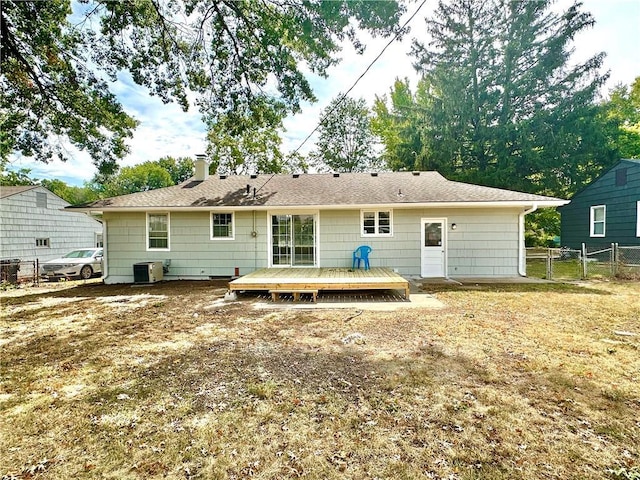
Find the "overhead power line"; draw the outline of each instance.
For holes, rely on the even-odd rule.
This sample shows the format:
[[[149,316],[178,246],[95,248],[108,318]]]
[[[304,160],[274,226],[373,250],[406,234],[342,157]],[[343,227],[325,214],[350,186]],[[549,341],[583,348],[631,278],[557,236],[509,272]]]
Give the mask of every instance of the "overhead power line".
[[[407,19],[398,32],[382,49],[379,53],[370,63],[358,78],[354,82],[350,87],[339,99],[327,113],[321,118],[319,120],[314,128],[292,153],[296,153],[299,151],[337,107],[345,100],[348,95],[381,57],[385,52],[389,46],[399,38],[409,24],[419,12],[428,0],[423,0],[422,2],[410,17]],[[254,196],[276,175],[272,174],[258,190],[254,194]]]
[[[400,35],[425,4],[427,0],[423,0],[422,2],[416,10],[411,16],[403,25],[398,33],[387,43],[376,57],[372,61],[358,78],[354,82],[351,86],[340,98],[328,112],[318,122],[311,132],[293,152],[294,153],[298,152],[318,129],[326,119],[344,100],[348,95],[381,57],[390,45],[398,39]]]

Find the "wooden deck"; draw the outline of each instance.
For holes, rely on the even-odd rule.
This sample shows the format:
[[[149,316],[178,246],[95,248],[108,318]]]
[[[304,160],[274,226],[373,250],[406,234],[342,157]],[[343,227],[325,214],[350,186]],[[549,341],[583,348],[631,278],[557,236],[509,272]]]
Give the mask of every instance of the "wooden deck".
[[[374,267],[369,270],[342,268],[334,268],[275,268],[261,269],[248,274],[230,282],[229,287],[230,291],[241,291],[250,290],[287,291],[358,290],[403,290],[405,299],[409,300],[410,290],[408,280],[387,268]]]

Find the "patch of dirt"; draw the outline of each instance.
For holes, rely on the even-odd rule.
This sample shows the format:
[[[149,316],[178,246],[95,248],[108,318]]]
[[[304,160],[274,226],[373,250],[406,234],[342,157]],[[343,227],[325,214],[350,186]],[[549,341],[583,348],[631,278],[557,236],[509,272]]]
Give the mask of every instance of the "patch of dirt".
[[[260,309],[248,295],[227,303],[225,281],[167,282],[147,286],[105,285],[98,281],[28,288],[1,294],[0,324],[0,474],[10,478],[237,478],[363,478],[488,479],[521,478],[578,479],[625,478],[640,466],[640,361],[638,355],[639,285],[611,282],[580,285],[480,285],[472,290],[449,285],[424,287],[447,306],[440,309],[401,309],[396,311]]]

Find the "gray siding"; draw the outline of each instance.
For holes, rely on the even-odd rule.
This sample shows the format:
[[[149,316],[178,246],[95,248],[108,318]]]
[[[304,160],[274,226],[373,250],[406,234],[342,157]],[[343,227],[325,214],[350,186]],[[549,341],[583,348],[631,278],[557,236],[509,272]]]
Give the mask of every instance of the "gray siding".
[[[42,187],[29,190],[5,197],[0,200],[0,256],[5,259],[10,258],[46,261],[60,256],[74,249],[91,247],[95,246],[97,234],[102,234],[102,224],[82,213],[75,213],[62,210],[68,203]],[[46,208],[37,206],[37,193],[46,195]],[[36,247],[36,238],[48,238],[50,247]]]
[[[256,214],[256,237],[252,237],[253,223],[253,212],[235,212],[235,240],[210,240],[210,212],[200,211],[198,212],[170,212],[170,251],[146,251],[146,212],[124,213],[105,213],[104,219],[107,224],[107,240],[105,244],[109,282],[117,283],[133,281],[133,264],[138,262],[171,260],[169,272],[164,276],[168,279],[204,279],[218,276],[231,277],[237,267],[241,275],[267,266],[266,237],[266,215],[263,211]]]
[[[421,218],[446,218],[448,224],[457,223],[457,230],[447,229],[448,276],[518,276],[518,220],[519,210],[474,209],[394,209],[393,214],[394,232],[392,237],[360,237],[360,210],[344,211],[326,211],[321,213],[321,266],[351,266],[351,252],[359,245],[370,245],[373,250],[370,255],[372,265],[392,268],[404,275],[420,275],[421,248],[420,225]]]
[[[622,160],[590,185],[574,196],[569,204],[559,209],[561,213],[561,245],[579,249],[582,242],[592,246],[604,246],[614,243],[631,246],[640,244],[640,239],[637,235],[637,203],[640,199],[640,162]],[[590,237],[590,207],[598,205],[606,205],[605,237]],[[627,184],[616,187],[616,177],[618,170],[627,168]]]
[[[319,267],[351,267],[351,252],[359,245],[368,244],[374,249],[370,256],[372,265],[392,268],[404,275],[420,275],[420,218],[446,218],[449,225],[455,222],[458,227],[455,231],[448,229],[448,274],[452,276],[518,276],[518,227],[519,209],[394,209],[393,214],[393,237],[361,237],[360,232],[360,210],[323,210],[318,215]],[[268,212],[235,212],[235,240],[210,240],[209,211],[196,212],[170,212],[170,251],[146,251],[146,216],[145,212],[125,213],[105,213],[104,219],[107,223],[106,256],[108,275],[105,281],[109,283],[133,282],[133,264],[138,262],[172,260],[167,279],[204,279],[218,276],[231,277],[237,267],[241,275],[268,266]],[[257,235],[251,236],[255,224]]]

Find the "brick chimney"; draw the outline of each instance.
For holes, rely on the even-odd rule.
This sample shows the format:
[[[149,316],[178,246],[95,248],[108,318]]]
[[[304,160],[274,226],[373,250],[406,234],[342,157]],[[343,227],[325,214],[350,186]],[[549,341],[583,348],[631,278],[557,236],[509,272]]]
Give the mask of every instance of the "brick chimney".
[[[203,181],[207,179],[209,175],[209,162],[206,155],[202,154],[197,154],[196,159],[194,163],[195,169],[195,181]]]

